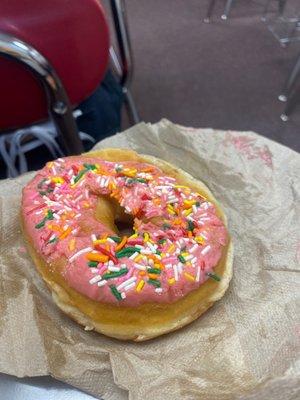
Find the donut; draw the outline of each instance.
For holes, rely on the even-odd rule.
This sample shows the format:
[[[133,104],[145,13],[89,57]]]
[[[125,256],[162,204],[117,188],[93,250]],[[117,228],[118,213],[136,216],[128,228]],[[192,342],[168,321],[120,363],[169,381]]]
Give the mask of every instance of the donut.
[[[98,151],[59,159],[47,163],[23,189],[21,211],[22,229],[29,252],[40,274],[52,293],[53,300],[61,310],[88,330],[93,330],[108,336],[124,340],[144,341],[183,327],[197,318],[224,295],[232,275],[233,246],[227,229],[226,218],[219,204],[205,185],[182,170],[158,158],[123,149],[106,149]]]

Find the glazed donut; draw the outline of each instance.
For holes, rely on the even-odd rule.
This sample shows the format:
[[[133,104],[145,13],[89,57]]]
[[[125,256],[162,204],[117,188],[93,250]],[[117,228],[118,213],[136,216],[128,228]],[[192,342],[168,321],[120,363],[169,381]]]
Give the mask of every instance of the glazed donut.
[[[129,150],[107,149],[78,156],[63,158],[48,163],[23,190],[21,214],[23,230],[29,251],[41,275],[51,290],[55,303],[66,313],[85,327],[119,339],[140,341],[152,338],[184,326],[199,316],[224,294],[232,275],[232,245],[226,226],[226,219],[220,207],[206,186],[183,171],[166,162],[151,156],[141,155]]]

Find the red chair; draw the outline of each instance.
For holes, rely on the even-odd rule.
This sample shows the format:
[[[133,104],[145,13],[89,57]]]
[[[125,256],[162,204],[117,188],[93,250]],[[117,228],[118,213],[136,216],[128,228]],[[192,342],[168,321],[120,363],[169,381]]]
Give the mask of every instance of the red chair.
[[[1,84],[0,107],[0,134],[21,127],[47,119],[49,111],[63,141],[67,154],[79,154],[83,149],[72,113],[72,108],[90,95],[100,83],[106,71],[109,54],[109,31],[103,8],[97,0],[10,0],[0,2],[0,57],[0,76]]]

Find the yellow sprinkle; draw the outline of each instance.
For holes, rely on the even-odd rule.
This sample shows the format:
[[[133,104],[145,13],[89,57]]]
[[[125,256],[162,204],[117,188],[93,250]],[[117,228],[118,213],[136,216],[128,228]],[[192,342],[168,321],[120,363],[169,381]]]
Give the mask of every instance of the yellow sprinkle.
[[[83,205],[84,208],[89,208],[90,207],[90,203],[88,202],[84,202]]]
[[[170,278],[169,280],[168,278],[168,282],[171,286],[172,285],[175,283],[175,278]]]
[[[161,255],[162,258],[166,257],[166,254],[162,252]]]
[[[192,208],[190,208],[184,211],[183,212],[184,215],[187,216],[192,213]]]
[[[145,284],[145,281],[144,280],[140,280],[136,287],[136,292],[140,292],[143,288]]]
[[[134,177],[136,175],[137,171],[136,169],[124,169],[123,171],[123,175],[130,177]]]
[[[186,257],[190,254],[187,252],[182,252],[181,255],[184,257]]]
[[[163,268],[162,267],[161,265],[163,264],[154,263],[154,266],[159,269]]]
[[[128,240],[132,239],[136,239],[138,236],[138,234],[134,233],[136,234],[131,235],[128,239]]]
[[[171,244],[167,251],[169,253],[173,253],[175,251],[175,247],[174,244]]]
[[[205,243],[204,239],[200,236],[196,236],[195,238],[196,242],[202,245]]]
[[[75,238],[73,238],[69,241],[68,246],[70,251],[74,251],[75,247]]]
[[[139,254],[139,255],[135,257],[134,261],[137,262],[138,262],[143,259],[143,255],[141,254]]]
[[[47,165],[48,168],[50,168],[55,164],[52,162],[48,162]]]
[[[107,239],[100,239],[93,241],[93,245],[101,244],[106,243]]]
[[[61,177],[53,177],[52,180],[55,184],[56,183],[60,184],[64,183],[64,179]]]
[[[195,281],[195,278],[190,274],[186,272],[184,274],[187,279],[193,282]]]
[[[184,204],[189,207],[190,207],[196,203],[196,201],[194,200],[184,200]]]
[[[145,232],[144,235],[144,239],[147,243],[149,240],[149,233]]]

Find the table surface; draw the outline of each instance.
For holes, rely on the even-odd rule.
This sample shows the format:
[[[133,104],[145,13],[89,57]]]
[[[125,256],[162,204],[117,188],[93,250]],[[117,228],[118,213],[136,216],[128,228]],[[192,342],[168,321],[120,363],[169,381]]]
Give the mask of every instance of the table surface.
[[[18,378],[8,375],[0,373],[0,386],[1,400],[59,400],[95,400],[95,397],[78,390],[75,388],[54,379],[49,376],[30,378]]]

